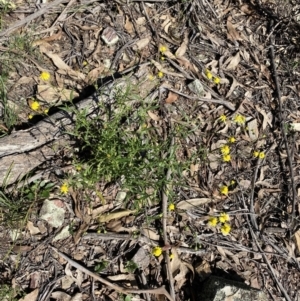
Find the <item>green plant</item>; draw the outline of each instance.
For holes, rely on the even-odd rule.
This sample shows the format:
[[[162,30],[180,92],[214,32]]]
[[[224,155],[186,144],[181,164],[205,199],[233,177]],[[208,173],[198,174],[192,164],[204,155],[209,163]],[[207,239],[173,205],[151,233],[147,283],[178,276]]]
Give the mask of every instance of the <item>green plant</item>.
[[[14,108],[8,103],[6,85],[5,86],[6,80],[5,76],[0,76],[0,100],[2,108],[2,121],[3,123],[2,128],[0,125],[0,137],[5,136],[3,135],[9,134],[17,122],[18,118],[18,117]]]
[[[28,186],[24,186],[19,189],[15,191],[9,192],[0,191],[0,222],[10,228],[15,228],[20,229],[27,219],[29,214],[32,209],[33,211],[33,205],[38,201],[45,198],[49,197],[50,192],[54,185],[53,183],[48,183],[44,181],[36,181]]]
[[[163,139],[155,127],[149,125],[148,111],[159,110],[156,106],[140,102],[133,105],[131,99],[138,99],[134,86],[128,84],[125,90],[115,92],[115,103],[110,107],[101,103],[98,116],[92,119],[87,118],[87,111],[76,112],[76,122],[74,131],[69,133],[77,141],[78,151],[74,164],[76,166],[80,166],[80,169],[70,182],[79,188],[93,188],[98,181],[113,182],[119,181],[123,189],[127,190],[127,199],[133,200],[134,208],[140,208],[145,205],[147,200],[159,201],[162,188],[171,181],[166,180],[166,171],[171,167],[173,174],[172,180],[179,182],[175,175],[180,175],[189,162],[179,162],[176,154],[179,146],[170,143],[175,136],[183,136],[181,132],[172,131],[167,139]]]
[[[10,286],[6,284],[1,284],[0,287],[0,299],[4,301],[16,301],[20,299],[15,295],[17,295],[16,291]]]
[[[134,261],[130,260],[126,262],[126,264],[125,269],[126,269],[128,273],[134,273],[135,271],[138,267],[138,266]]]

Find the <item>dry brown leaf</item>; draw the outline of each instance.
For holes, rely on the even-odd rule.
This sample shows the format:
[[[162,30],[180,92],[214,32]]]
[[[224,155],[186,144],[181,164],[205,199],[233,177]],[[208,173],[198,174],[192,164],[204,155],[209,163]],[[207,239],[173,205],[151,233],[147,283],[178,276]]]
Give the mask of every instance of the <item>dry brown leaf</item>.
[[[184,39],[182,43],[178,49],[177,50],[175,54],[176,57],[182,57],[186,52],[188,45],[189,40],[188,38],[188,34],[187,30],[184,34]]]
[[[113,219],[118,219],[123,217],[128,216],[131,214],[135,213],[135,210],[121,210],[123,211],[114,212],[100,216],[98,220],[101,224],[102,223],[108,222]]]
[[[153,60],[151,60],[152,64],[154,64],[155,67],[160,71],[166,74],[177,77],[184,78],[185,76],[181,74],[173,72],[171,72],[166,69],[159,63]]]
[[[160,235],[157,232],[156,230],[151,230],[153,229],[145,228],[147,229],[143,229],[142,228],[141,233],[152,240],[157,241],[161,240],[160,239]]]
[[[136,20],[136,24],[139,25],[145,25],[146,23],[146,18],[144,17],[140,17]]]
[[[228,66],[224,69],[227,70],[235,70],[235,69],[238,65],[241,59],[240,57],[240,53],[238,51],[237,54],[235,56],[228,58],[224,64]]]
[[[188,70],[190,70],[196,73],[200,72],[199,71],[199,69],[186,58],[184,57],[179,57],[181,58],[177,58],[175,59],[179,62],[180,66],[182,66]]]
[[[178,99],[179,95],[175,93],[174,93],[171,91],[169,91],[167,99],[164,101],[169,104],[170,104],[174,102]]]
[[[100,65],[102,66],[95,68],[88,73],[87,78],[89,82],[95,82],[100,76],[103,72],[105,68],[104,65]]]
[[[35,289],[35,290],[28,294],[23,298],[19,299],[19,301],[33,301],[37,300],[38,295],[39,293],[39,289]]]
[[[31,221],[28,221],[27,224],[27,228],[29,231],[31,235],[35,235],[39,233],[40,233],[40,231],[38,227],[35,227]]]
[[[161,120],[161,118],[157,115],[151,111],[149,111],[151,110],[147,111],[147,113],[152,120],[157,121]]]
[[[126,274],[121,274],[109,276],[106,278],[114,282],[118,281],[122,281],[126,280],[129,281],[133,281],[137,278],[136,277],[134,274],[130,273],[128,275],[128,273]]]
[[[33,46],[38,46],[48,42],[56,40],[60,40],[62,36],[62,30],[59,30],[59,32],[43,39],[37,40],[33,42]]]
[[[225,252],[223,248],[221,246],[217,246],[217,249],[222,257],[225,258],[227,257]]]
[[[126,31],[130,34],[134,33],[133,32],[134,27],[133,26],[132,22],[130,22],[130,21],[127,15],[126,14],[126,19],[124,27]]]
[[[252,120],[247,123],[248,131],[249,136],[252,141],[256,141],[258,139],[259,133],[258,128],[257,121],[258,120],[254,119]]]
[[[55,103],[61,100],[65,101],[69,101],[78,96],[79,94],[73,90],[65,89],[61,89],[45,84],[41,85],[37,85],[37,98],[41,100],[45,101],[50,104],[55,102]]]
[[[226,98],[228,98],[233,92],[238,85],[239,87],[239,84],[236,79],[232,76],[231,75],[232,79],[232,84],[229,91],[227,93],[225,97]]]
[[[51,298],[55,299],[53,300],[69,301],[71,300],[71,296],[64,292],[55,291],[57,292],[52,292],[51,294]]]
[[[148,45],[150,41],[150,37],[146,37],[148,38],[145,38],[138,40],[135,44],[133,48],[135,50],[140,50],[144,48]]]
[[[298,253],[300,253],[300,230],[297,230],[294,235],[295,241],[297,248]]]
[[[67,74],[72,77],[77,79],[85,80],[85,78],[86,76],[82,73],[78,71],[75,71],[70,67],[62,60],[58,54],[53,53],[47,49],[48,48],[43,45],[40,45],[40,51],[49,57],[53,62],[58,69],[58,72],[62,74]]]
[[[177,283],[176,286],[180,289],[182,286],[186,281],[186,275],[188,272],[189,271],[187,267],[181,260],[178,255],[177,251],[174,247],[173,249],[172,247],[171,252],[173,254],[173,258],[171,262],[170,263],[171,271],[174,277],[174,279]]]
[[[265,110],[261,109],[257,104],[255,107],[258,112],[263,115],[263,122],[262,129],[265,130],[267,125],[268,124],[272,129],[272,122],[273,116],[271,112],[266,113]]]
[[[190,199],[182,201],[179,202],[176,206],[176,208],[180,209],[185,210],[191,209],[204,204],[211,202],[211,199],[209,198],[196,198],[194,199]]]
[[[227,34],[228,39],[234,42],[235,41],[240,41],[243,39],[240,36],[240,35],[236,30],[231,22],[232,18],[230,15],[227,20],[227,24],[228,36]]]

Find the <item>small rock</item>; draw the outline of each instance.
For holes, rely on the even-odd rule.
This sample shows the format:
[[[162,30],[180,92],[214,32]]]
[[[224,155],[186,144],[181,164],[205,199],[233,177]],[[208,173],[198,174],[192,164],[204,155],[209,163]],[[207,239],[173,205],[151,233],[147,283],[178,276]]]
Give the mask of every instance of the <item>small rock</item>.
[[[199,290],[197,293],[197,300],[208,301],[229,301],[233,300],[238,301],[250,301],[255,300],[264,301],[268,301],[266,294],[262,291],[251,287],[242,282],[239,282],[218,277],[214,276],[211,276],[199,286]]]
[[[115,45],[118,42],[119,38],[116,32],[113,28],[109,27],[108,27],[104,29],[102,34],[101,37],[104,42],[109,46]]]
[[[45,200],[42,207],[40,211],[40,219],[42,219],[48,222],[52,227],[57,228],[61,226],[63,224],[65,211],[63,202],[59,200],[49,201],[51,200]]]
[[[193,92],[199,97],[202,97],[204,94],[204,88],[200,81],[197,79],[195,80],[189,84],[188,83],[188,88]]]

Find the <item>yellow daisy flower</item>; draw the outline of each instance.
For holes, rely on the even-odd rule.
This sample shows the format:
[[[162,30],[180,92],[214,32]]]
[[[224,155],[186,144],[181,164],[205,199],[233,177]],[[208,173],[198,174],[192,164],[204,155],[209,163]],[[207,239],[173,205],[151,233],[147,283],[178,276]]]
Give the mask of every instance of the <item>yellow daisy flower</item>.
[[[219,217],[219,221],[222,223],[224,223],[230,220],[230,218],[228,214],[224,212],[222,212]]]
[[[209,217],[208,221],[208,225],[211,227],[215,227],[217,225],[218,221],[219,220],[215,217],[211,216],[212,217]]]
[[[253,155],[256,159],[259,155],[259,152],[258,151],[254,151],[253,154]]]
[[[163,45],[160,45],[159,50],[163,55],[167,50],[167,47]]]
[[[66,183],[64,183],[60,188],[60,192],[63,194],[67,194],[69,190],[68,184]]]
[[[242,115],[238,114],[234,117],[233,121],[238,124],[242,125],[245,124],[246,118]]]
[[[265,157],[265,153],[263,152],[259,152],[259,155],[258,156],[260,159],[264,159]]]
[[[160,71],[159,71],[157,75],[160,79],[161,78],[164,76],[164,73]]]
[[[175,210],[175,206],[172,202],[171,205],[170,203],[168,207],[169,211],[174,211]]]
[[[228,195],[228,186],[225,185],[220,188],[220,193],[224,195]]]
[[[232,136],[228,138],[228,142],[231,143],[235,143],[236,139],[236,138]]]
[[[43,71],[40,75],[40,79],[44,81],[48,81],[50,78],[50,73],[45,71]]]
[[[220,78],[219,77],[215,77],[214,76],[213,81],[215,84],[219,84],[220,82]]]
[[[159,257],[162,253],[162,248],[157,246],[153,248],[152,251],[152,255],[157,256],[155,257]]]
[[[221,153],[224,155],[228,155],[230,152],[230,147],[227,145],[223,145],[221,148]]]
[[[30,105],[30,108],[35,111],[37,111],[39,109],[40,105],[38,101],[32,101]]]
[[[231,226],[227,223],[224,223],[221,228],[220,231],[221,229],[221,233],[225,236],[229,234],[231,230]]]
[[[211,80],[213,76],[211,72],[207,69],[206,68],[205,73],[206,77],[210,80]]]
[[[227,118],[226,115],[225,116],[224,114],[220,116],[219,119],[220,121],[225,122]]]
[[[231,155],[229,154],[225,155],[223,155],[223,162],[230,162],[231,158]]]

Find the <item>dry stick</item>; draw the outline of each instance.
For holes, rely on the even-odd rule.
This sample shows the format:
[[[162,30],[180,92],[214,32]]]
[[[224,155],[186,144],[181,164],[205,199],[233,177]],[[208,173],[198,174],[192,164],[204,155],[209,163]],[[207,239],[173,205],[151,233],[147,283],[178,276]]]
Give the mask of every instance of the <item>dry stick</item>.
[[[163,233],[164,245],[167,246],[169,245],[167,234],[167,218],[168,198],[167,193],[169,193],[169,188],[167,183],[163,190],[162,198],[162,202],[163,220],[162,218]],[[172,273],[170,259],[167,250],[164,254],[165,261],[166,261],[168,277],[169,281],[170,293],[173,299],[175,299],[175,292],[174,281]],[[167,172],[166,179],[167,182],[170,178],[172,172],[170,167]],[[173,147],[175,140],[173,136],[170,147]]]
[[[273,75],[275,83],[276,91],[278,99],[279,107],[279,111],[280,125],[286,150],[289,168],[290,172],[290,176],[292,188],[292,202],[293,200],[292,209],[292,224],[294,223],[295,217],[295,210],[296,200],[297,194],[294,179],[293,163],[292,161],[291,154],[284,127],[283,126],[283,119],[282,108],[281,93],[279,85],[278,79],[275,62],[274,48],[273,43],[274,45],[274,38],[273,36],[271,37],[270,54],[271,62],[273,71]]]
[[[51,248],[55,251],[71,265],[76,268],[97,280],[111,288],[119,292],[124,294],[133,293],[141,294],[142,293],[151,293],[160,295],[162,294],[166,296],[170,301],[176,301],[169,294],[163,286],[159,288],[149,289],[128,289],[124,288],[112,283],[96,274],[87,269],[73,260],[71,259],[67,256],[59,251],[55,248],[51,246]]]
[[[50,8],[51,8],[60,4],[63,3],[69,2],[71,0],[55,0],[42,8],[38,11],[19,21],[14,23],[12,26],[5,30],[0,32],[0,37],[6,36],[8,38],[10,33],[17,29],[18,28],[32,21],[45,13],[48,13]]]
[[[196,97],[190,96],[173,89],[166,86],[163,87],[167,89],[169,89],[168,90],[180,95],[189,99],[199,100],[205,102],[217,103],[223,105],[229,109],[233,111],[235,111],[235,108],[233,104],[229,102],[222,99],[209,99],[200,97]]]
[[[257,246],[259,250],[273,277],[273,278],[280,289],[282,293],[285,297],[287,301],[291,301],[290,297],[289,296],[284,288],[281,283],[276,276],[274,270],[269,261],[265,253],[262,249],[253,230],[251,226],[247,215],[246,214],[246,219],[252,238],[254,239]],[[243,193],[242,195],[242,199],[244,207],[247,208],[246,205]]]
[[[256,181],[259,168],[261,165],[261,161],[262,160],[258,159],[255,170],[251,185],[250,203],[250,207],[249,210],[251,214],[250,213],[250,218],[252,225],[255,230],[255,231],[259,231],[258,224],[257,225],[256,215],[254,211],[254,195],[255,183]]]

